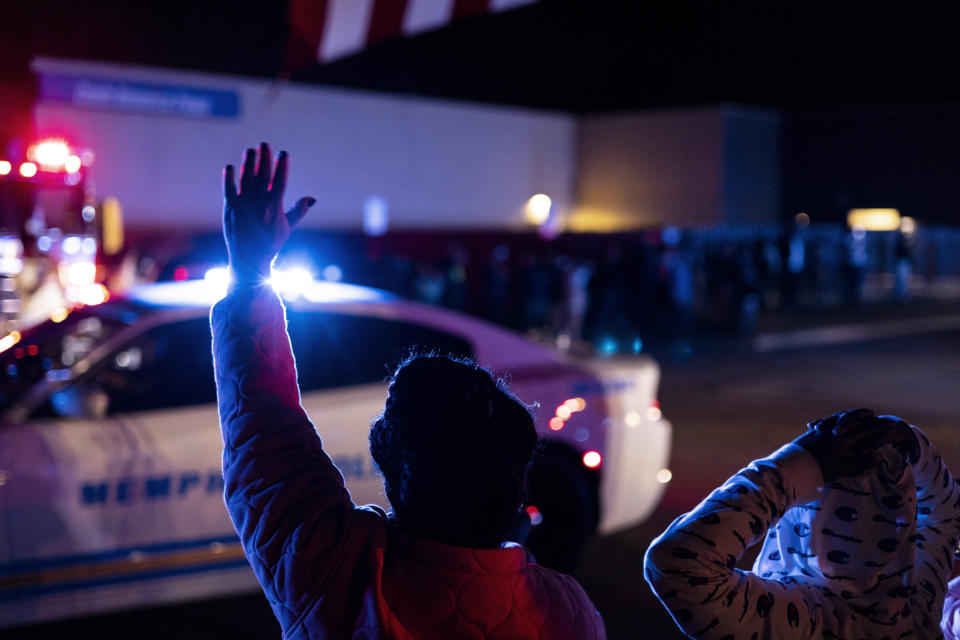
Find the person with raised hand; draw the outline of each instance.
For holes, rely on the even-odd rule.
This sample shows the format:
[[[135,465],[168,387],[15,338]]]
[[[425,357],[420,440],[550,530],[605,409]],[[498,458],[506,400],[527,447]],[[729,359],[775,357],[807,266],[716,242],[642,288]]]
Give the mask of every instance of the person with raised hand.
[[[940,619],[960,528],[960,488],[924,432],[893,416],[878,416],[861,409],[843,412],[809,424],[806,432],[766,458],[754,461],[718,488],[691,512],[678,518],[649,548],[645,559],[645,578],[679,626],[692,638],[806,639],[811,638],[940,638]],[[738,570],[735,565],[747,549],[757,543],[763,544],[751,571]]]
[[[273,261],[294,227],[316,200],[303,197],[287,212],[282,203],[290,159],[281,151],[273,165],[269,147],[263,143],[258,152],[246,150],[238,188],[232,165],[223,170],[224,232],[233,280],[226,296],[211,309],[215,371],[222,436],[225,502],[248,559],[279,622],[285,638],[379,638],[447,640],[451,638],[601,639],[606,635],[598,613],[576,580],[536,564],[522,546],[506,541],[522,506],[527,469],[538,441],[531,413],[504,385],[476,363],[439,356],[410,357],[392,376],[383,413],[374,420],[370,430],[371,454],[383,476],[391,514],[376,505],[356,506],[302,406],[283,304],[266,282]]]

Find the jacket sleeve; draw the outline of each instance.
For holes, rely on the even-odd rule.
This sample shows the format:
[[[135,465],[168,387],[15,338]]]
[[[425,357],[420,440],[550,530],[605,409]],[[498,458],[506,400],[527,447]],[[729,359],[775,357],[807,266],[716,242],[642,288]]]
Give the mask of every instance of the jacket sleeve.
[[[238,288],[214,306],[211,313],[214,358],[220,420],[224,445],[223,464],[226,504],[246,554],[285,632],[318,598],[337,561],[337,551],[353,505],[342,476],[322,448],[321,441],[300,404],[295,365],[285,323],[285,312],[279,297],[267,286]]]
[[[920,447],[920,456],[913,469],[917,492],[916,560],[917,592],[926,608],[926,614],[939,621],[949,578],[952,572],[960,531],[960,488],[938,452],[924,433],[914,427]]]
[[[822,484],[821,472],[814,459],[798,445],[788,444],[767,458],[754,461],[713,492],[691,512],[677,519],[648,549],[645,559],[645,576],[656,594],[681,628],[692,638],[755,637],[797,638],[824,637],[865,637],[849,617],[824,616],[825,594],[815,587],[800,583],[786,585],[734,567],[748,547],[759,542],[790,507],[804,504],[817,500]]]

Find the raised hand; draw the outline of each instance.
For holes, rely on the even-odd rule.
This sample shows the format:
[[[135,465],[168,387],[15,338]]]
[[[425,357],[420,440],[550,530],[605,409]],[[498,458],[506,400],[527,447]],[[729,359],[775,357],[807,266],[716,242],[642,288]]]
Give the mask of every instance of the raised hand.
[[[252,148],[245,151],[241,172],[239,192],[236,185],[233,165],[227,165],[223,171],[224,215],[223,219],[224,233],[231,269],[237,282],[259,284],[269,277],[271,263],[289,236],[293,227],[317,201],[311,197],[300,198],[291,210],[284,212],[282,201],[287,179],[289,161],[285,150],[278,153],[275,170],[272,166],[270,148],[267,143],[261,143],[258,155]]]

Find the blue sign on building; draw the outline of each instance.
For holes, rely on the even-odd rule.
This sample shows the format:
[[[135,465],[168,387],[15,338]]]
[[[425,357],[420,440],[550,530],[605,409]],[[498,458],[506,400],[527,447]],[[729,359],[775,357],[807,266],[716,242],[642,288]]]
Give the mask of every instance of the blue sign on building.
[[[234,118],[240,114],[240,97],[237,91],[167,85],[90,77],[43,73],[39,79],[39,99],[45,101],[67,103],[77,107],[187,117]]]

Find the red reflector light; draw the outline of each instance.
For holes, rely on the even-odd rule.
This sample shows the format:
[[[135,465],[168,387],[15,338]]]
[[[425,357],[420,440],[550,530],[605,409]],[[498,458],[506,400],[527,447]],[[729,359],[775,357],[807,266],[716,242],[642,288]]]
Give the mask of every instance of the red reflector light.
[[[583,454],[582,461],[585,466],[592,469],[599,467],[602,461],[602,457],[600,453],[594,450],[590,450]]]
[[[525,508],[525,512],[528,514],[532,526],[536,526],[540,524],[543,519],[543,515],[537,507],[533,505],[529,505]]]

